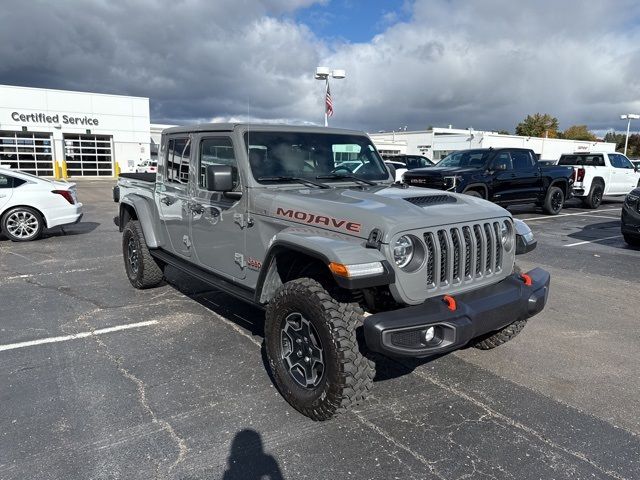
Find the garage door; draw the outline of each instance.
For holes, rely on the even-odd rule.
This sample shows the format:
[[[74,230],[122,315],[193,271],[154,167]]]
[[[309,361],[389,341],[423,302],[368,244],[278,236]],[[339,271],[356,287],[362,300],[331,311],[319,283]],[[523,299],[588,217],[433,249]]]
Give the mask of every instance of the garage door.
[[[105,135],[88,135],[64,134],[65,154],[65,158],[67,166],[67,172],[69,176],[113,176],[112,148],[112,137]]]
[[[0,131],[0,164],[9,166],[14,169],[18,169],[34,175],[45,176],[53,176],[53,155],[51,134],[44,132],[28,132]]]

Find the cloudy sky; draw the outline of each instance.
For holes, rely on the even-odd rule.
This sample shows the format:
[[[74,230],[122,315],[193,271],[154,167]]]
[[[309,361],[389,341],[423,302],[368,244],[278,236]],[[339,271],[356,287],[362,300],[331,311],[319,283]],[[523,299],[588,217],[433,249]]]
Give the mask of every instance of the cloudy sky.
[[[429,125],[511,130],[527,113],[546,112],[559,117],[561,129],[578,122],[600,132],[627,127],[619,119],[620,113],[640,113],[640,9],[636,0],[414,0],[93,0],[4,0],[0,15],[0,84],[78,90],[150,97],[153,122],[183,124],[198,121],[257,120],[322,123],[324,86],[312,76],[318,64],[347,70],[347,78],[330,84],[336,110],[331,125],[368,130],[421,129]]]

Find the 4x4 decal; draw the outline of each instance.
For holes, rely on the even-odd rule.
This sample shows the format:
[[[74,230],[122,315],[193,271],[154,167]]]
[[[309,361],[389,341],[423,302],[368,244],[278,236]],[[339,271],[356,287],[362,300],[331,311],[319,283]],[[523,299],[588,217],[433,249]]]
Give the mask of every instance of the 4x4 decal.
[[[337,219],[333,217],[324,216],[291,209],[285,209],[277,206],[276,215],[299,221],[306,224],[323,225],[347,231],[353,233],[357,233],[361,232],[362,224],[343,219]]]

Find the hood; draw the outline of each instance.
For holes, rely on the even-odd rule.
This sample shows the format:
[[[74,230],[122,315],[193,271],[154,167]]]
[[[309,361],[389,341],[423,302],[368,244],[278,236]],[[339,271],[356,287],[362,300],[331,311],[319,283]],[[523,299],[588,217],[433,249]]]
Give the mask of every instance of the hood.
[[[368,239],[371,230],[377,228],[383,232],[383,242],[388,243],[391,236],[404,231],[511,216],[506,210],[488,201],[465,195],[424,188],[413,187],[403,188],[388,186],[380,186],[368,188],[296,189],[290,190],[261,188],[254,191],[251,213],[290,221],[298,224],[316,227]]]

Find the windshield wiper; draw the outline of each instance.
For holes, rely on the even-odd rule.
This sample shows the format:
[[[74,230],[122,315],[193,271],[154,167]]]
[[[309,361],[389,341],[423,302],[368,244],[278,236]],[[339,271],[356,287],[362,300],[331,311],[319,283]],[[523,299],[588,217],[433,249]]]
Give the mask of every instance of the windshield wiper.
[[[323,183],[312,180],[305,178],[289,176],[264,176],[257,179],[260,182],[264,181],[275,182],[296,182],[304,184],[311,185],[326,189],[331,188],[330,186]]]
[[[328,174],[324,175],[320,175],[315,177],[317,179],[351,179],[363,183],[374,186],[378,185],[377,183],[351,174]]]

